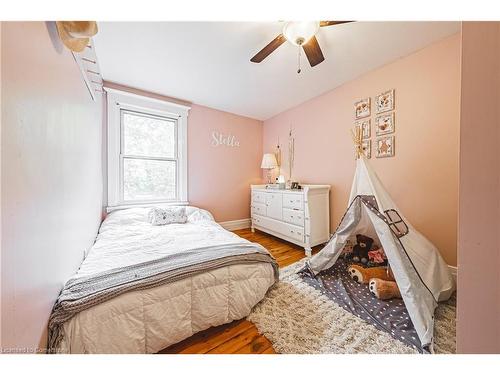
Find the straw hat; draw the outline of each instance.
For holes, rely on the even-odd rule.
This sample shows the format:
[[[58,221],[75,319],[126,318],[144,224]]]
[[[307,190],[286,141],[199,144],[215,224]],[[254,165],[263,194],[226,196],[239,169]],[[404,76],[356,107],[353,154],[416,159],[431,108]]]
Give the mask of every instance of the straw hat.
[[[58,32],[61,40],[66,47],[72,51],[77,52],[81,52],[88,45],[90,37],[94,36],[98,31],[96,21],[57,21],[56,23]]]

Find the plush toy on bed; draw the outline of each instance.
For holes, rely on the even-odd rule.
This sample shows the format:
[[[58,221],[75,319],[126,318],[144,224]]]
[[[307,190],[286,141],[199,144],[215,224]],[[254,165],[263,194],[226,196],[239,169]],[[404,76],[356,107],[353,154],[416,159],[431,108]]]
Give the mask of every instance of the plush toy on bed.
[[[362,266],[354,264],[348,267],[348,273],[351,278],[355,281],[362,284],[368,284],[370,279],[377,278],[390,281],[394,281],[393,275],[388,269],[387,267],[362,267]]]
[[[356,235],[357,244],[353,247],[352,258],[353,262],[360,262],[364,264],[368,263],[369,258],[368,254],[371,249],[374,241],[371,237],[365,236],[361,234]]]
[[[401,294],[396,282],[392,281],[383,280],[379,278],[373,278],[369,280],[369,289],[371,293],[381,300],[386,300],[394,298],[401,298]]]

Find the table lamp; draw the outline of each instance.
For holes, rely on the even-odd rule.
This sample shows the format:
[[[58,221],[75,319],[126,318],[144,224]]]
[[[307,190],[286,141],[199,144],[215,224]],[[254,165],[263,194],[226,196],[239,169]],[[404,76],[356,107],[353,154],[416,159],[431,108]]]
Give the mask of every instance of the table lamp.
[[[270,184],[272,183],[271,178],[272,169],[278,167],[278,164],[274,153],[267,153],[263,155],[261,166],[261,169],[266,169],[267,171],[267,176],[268,182],[266,183]]]

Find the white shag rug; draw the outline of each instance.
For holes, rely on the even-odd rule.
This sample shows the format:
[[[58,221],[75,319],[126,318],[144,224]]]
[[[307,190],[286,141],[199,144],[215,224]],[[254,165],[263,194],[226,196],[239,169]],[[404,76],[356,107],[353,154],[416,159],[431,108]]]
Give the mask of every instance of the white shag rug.
[[[276,352],[290,354],[302,354],[335,353],[339,354],[358,353],[373,354],[377,353],[396,354],[409,354],[418,353],[416,350],[393,338],[388,334],[348,312],[317,290],[303,281],[295,272],[304,265],[305,259],[299,262],[280,270],[280,281],[268,292],[266,296],[253,310],[247,319],[255,324],[260,333],[264,335],[271,341]],[[455,299],[454,296],[450,301],[440,304],[436,311],[435,318],[435,340],[434,349],[436,353],[455,353],[456,343],[455,339],[456,333],[455,322],[456,318]]]

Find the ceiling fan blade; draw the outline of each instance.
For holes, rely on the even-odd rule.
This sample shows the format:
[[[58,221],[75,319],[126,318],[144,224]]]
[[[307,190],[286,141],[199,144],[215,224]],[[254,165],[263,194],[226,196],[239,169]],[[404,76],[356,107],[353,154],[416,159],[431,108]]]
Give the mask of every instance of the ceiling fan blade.
[[[283,34],[280,34],[253,57],[252,57],[250,61],[255,63],[259,63],[262,61],[275,50],[282,44],[284,43],[286,39],[285,38]]]
[[[321,49],[315,36],[313,36],[307,43],[302,46],[310,64],[312,68],[313,67],[324,61],[324,57],[322,53]]]
[[[353,22],[355,21],[320,21],[320,27],[332,26],[334,25]]]

